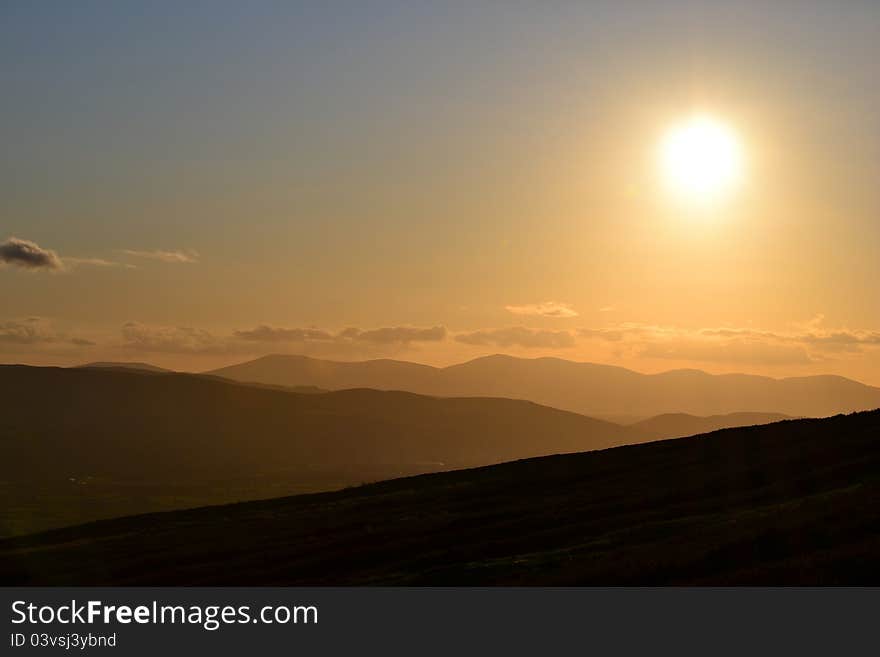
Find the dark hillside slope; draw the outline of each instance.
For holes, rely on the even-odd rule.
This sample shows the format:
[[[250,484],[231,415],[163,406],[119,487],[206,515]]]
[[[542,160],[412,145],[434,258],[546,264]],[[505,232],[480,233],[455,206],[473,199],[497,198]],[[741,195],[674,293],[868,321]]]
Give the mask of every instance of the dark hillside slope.
[[[0,582],[7,584],[210,584],[259,585],[434,584],[447,585],[538,584],[542,585],[765,584],[880,584],[880,411],[816,420],[797,420],[589,453],[546,457],[481,468],[395,480],[344,491],[119,519],[0,542]]]

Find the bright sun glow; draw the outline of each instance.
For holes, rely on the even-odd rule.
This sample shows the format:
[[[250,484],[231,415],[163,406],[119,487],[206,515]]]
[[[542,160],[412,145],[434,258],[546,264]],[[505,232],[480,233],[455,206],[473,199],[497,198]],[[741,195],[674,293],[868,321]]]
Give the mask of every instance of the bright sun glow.
[[[743,159],[741,144],[735,132],[725,123],[707,116],[695,116],[671,128],[662,139],[660,150],[661,167],[664,180],[670,189],[687,200],[703,203],[716,200],[732,191],[742,179]]]

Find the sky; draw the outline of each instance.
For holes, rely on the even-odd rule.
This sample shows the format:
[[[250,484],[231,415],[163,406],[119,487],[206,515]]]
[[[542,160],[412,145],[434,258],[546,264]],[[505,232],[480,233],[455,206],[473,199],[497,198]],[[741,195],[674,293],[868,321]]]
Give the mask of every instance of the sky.
[[[873,2],[325,2],[7,2],[0,11],[0,362],[69,365],[99,360],[134,360],[200,371],[270,353],[299,353],[346,360],[389,357],[443,365],[495,352],[609,363],[647,372],[683,368],[789,376],[836,373],[880,386],[880,84],[880,4]],[[743,185],[721,203],[697,208],[667,193],[658,171],[657,145],[668,128],[696,111],[720,118],[736,132],[744,154]]]

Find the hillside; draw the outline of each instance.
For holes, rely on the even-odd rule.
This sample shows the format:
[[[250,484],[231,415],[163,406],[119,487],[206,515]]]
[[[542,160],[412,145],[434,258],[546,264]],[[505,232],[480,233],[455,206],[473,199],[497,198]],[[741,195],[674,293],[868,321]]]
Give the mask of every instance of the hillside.
[[[527,402],[503,399],[438,399],[401,392],[349,390],[323,394],[304,394],[242,385],[193,375],[145,375],[128,371],[0,366],[0,436],[0,476],[7,478],[121,474],[153,478],[206,477],[306,464],[420,462],[441,462],[452,465],[476,465],[543,454],[589,450],[627,442],[639,435],[632,429]]]
[[[216,370],[212,374],[234,380],[279,385],[312,385],[329,390],[362,387],[386,390],[403,390],[422,394],[444,396],[487,396],[529,400],[537,403],[587,415],[628,415],[645,417],[669,413],[683,413],[702,416],[727,414],[745,411],[816,417],[880,407],[880,389],[837,376],[817,376],[781,379],[741,374],[713,375],[696,370],[680,370],[648,375],[618,367],[575,362],[554,358],[523,359],[499,355],[476,359],[462,364],[441,368],[390,360],[355,362],[325,361],[302,356],[283,356],[275,355]]]
[[[343,491],[119,519],[0,542],[0,581],[4,584],[305,585],[396,584],[400,585],[587,584],[880,584],[880,410],[819,420],[798,420],[581,454],[553,456],[487,467],[394,480]]]
[[[682,437],[715,431],[720,429],[773,423],[792,418],[783,414],[771,413],[755,413],[743,412],[702,417],[679,413],[675,414],[662,414],[627,426],[636,429],[652,439]]]
[[[154,374],[125,369],[80,368],[66,369],[0,365],[0,491],[6,501],[0,510],[0,537],[115,516],[333,489],[411,474],[484,464],[544,454],[589,450],[643,439],[637,430],[522,401],[499,399],[436,399],[408,393],[355,390],[326,393],[310,388],[301,393],[262,385],[243,385],[214,377],[180,374]]]

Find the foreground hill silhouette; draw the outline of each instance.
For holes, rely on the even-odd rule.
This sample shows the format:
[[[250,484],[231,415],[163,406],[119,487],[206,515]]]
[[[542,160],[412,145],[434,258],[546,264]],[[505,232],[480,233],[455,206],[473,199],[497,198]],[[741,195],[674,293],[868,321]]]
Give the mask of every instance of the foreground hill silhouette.
[[[723,430],[709,435],[630,446],[589,453],[552,456],[474,469],[407,478],[336,492],[112,520],[0,542],[0,580],[3,584],[268,585],[428,584],[459,585],[845,584],[879,584],[880,574],[880,411],[816,420],[793,420],[764,426]]]
[[[273,355],[210,372],[216,375],[240,381],[279,385],[311,385],[326,389],[364,387],[442,396],[483,396],[525,399],[549,406],[593,416],[627,415],[645,417],[667,413],[711,415],[748,411],[816,417],[880,407],[880,389],[837,376],[815,376],[778,379],[742,374],[712,375],[696,370],[679,370],[650,375],[642,374],[624,368],[551,358],[523,359],[499,355],[480,358],[462,364],[441,368],[393,360],[377,360],[361,362],[335,362],[300,356]]]

